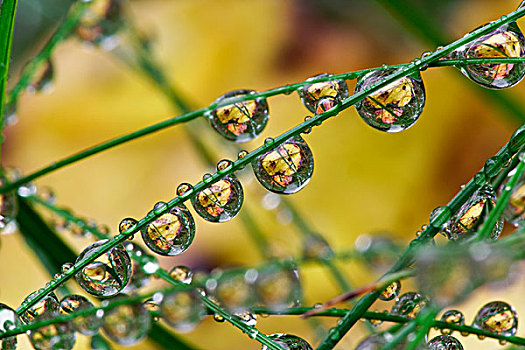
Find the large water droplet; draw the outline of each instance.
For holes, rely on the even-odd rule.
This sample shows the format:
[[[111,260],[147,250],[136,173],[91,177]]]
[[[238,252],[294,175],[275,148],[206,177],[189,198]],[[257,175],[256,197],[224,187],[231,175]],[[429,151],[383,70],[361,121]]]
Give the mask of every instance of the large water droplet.
[[[73,348],[76,340],[76,335],[72,324],[69,320],[68,322],[57,323],[44,326],[31,331],[29,331],[29,339],[35,350],[69,350]],[[60,315],[56,312],[45,313],[37,317],[35,321],[43,321],[52,319]]]
[[[302,102],[308,110],[314,113],[319,114],[317,110],[321,100],[327,98],[335,104],[339,103],[349,96],[346,80],[338,79],[334,80],[321,82],[315,82],[304,86],[298,89],[297,91]],[[324,77],[329,77],[329,74],[323,73],[310,78],[305,81],[307,82],[313,79]],[[320,107],[328,107],[328,105],[324,105]]]
[[[414,124],[418,119],[422,113],[425,102],[425,92],[423,83],[419,73],[404,77],[397,80],[373,93],[356,104],[356,110],[364,121],[371,126],[381,131],[390,132],[397,132],[405,130]],[[376,84],[396,72],[396,69],[390,68],[384,70],[374,71],[369,73],[360,78],[356,86],[355,93],[365,90]]]
[[[486,58],[509,57],[525,57],[525,39],[515,21],[511,23],[506,24],[483,36],[465,47],[459,56],[462,58]],[[497,63],[473,64],[462,66],[461,70],[465,75],[478,84],[486,88],[499,89],[510,87],[521,81],[525,74],[525,65],[522,61],[521,63]]]
[[[452,309],[454,310],[449,310],[442,314],[441,321],[456,325],[464,325],[465,323],[465,318],[462,312],[458,310]],[[451,330],[447,329],[441,329],[441,333],[445,335],[451,334]]]
[[[256,300],[253,284],[247,281],[245,277],[245,269],[235,269],[223,272],[217,280],[217,283],[214,292],[214,294],[221,306],[233,313],[242,313],[254,305]]]
[[[516,333],[518,324],[518,317],[513,307],[506,303],[501,301],[494,301],[486,304],[479,310],[471,326],[493,333],[500,335],[511,336]]]
[[[80,333],[87,336],[92,336],[96,334],[102,324],[102,319],[98,317],[95,313],[89,315],[76,317],[72,321],[73,328]],[[69,295],[62,299],[60,303],[60,313],[65,315],[84,310],[92,309],[94,306],[88,299],[80,295]]]
[[[146,337],[151,325],[151,315],[141,304],[128,305],[121,305],[106,311],[104,316],[104,320],[102,328],[107,337],[118,344],[127,346],[135,344],[142,340]]]
[[[130,258],[128,254],[122,245],[118,245],[97,258],[84,267],[80,272],[75,275],[76,280],[85,291],[93,295],[100,297],[107,297],[112,296],[122,291],[129,281],[131,276],[132,270]],[[90,245],[78,256],[76,263],[82,260],[87,256],[89,256],[108,240],[101,240]]]
[[[236,176],[232,175],[229,175],[216,182],[206,189],[198,193],[191,200],[194,208],[197,213],[206,220],[212,222],[224,222],[229,220],[236,216],[240,210],[243,202],[244,196],[242,187]]]
[[[174,279],[178,281],[186,284],[190,284],[192,281],[193,274],[192,270],[188,267],[183,265],[179,265],[174,267],[169,271],[169,275]]]
[[[313,172],[314,163],[312,154],[310,149],[304,140],[299,136],[294,136],[276,148],[265,153],[256,158],[252,162],[252,167],[257,178],[263,187],[272,192],[283,194],[292,194],[297,192],[303,188],[309,182]]]
[[[27,324],[34,322],[36,318],[44,314],[50,313],[54,313],[58,312],[59,308],[59,303],[58,299],[54,293],[49,293],[42,298],[35,304],[28,309],[20,315],[21,319]],[[22,304],[26,301],[31,299],[38,293],[37,291],[32,293],[27,297],[24,300]]]
[[[435,337],[429,341],[427,345],[430,350],[463,350],[463,347],[459,340],[452,336],[446,335],[441,335]]]
[[[273,334],[268,336],[271,340],[275,342],[281,346],[286,350],[314,350],[309,343],[303,339],[297,336],[290,334]],[[261,350],[269,350],[264,344]]]
[[[391,313],[397,315],[404,316],[410,318],[415,318],[417,315],[424,307],[427,304],[428,300],[427,298],[420,294],[415,292],[409,292],[400,296],[392,308]]]
[[[279,311],[294,305],[300,301],[302,297],[302,290],[297,269],[284,267],[277,264],[270,264],[260,269],[255,284],[255,289],[258,300],[261,304],[272,310]]]
[[[18,327],[22,324],[21,323],[15,310],[4,304],[0,302],[0,334],[13,328]],[[5,338],[0,340],[0,350],[14,350],[17,345],[17,339],[15,335],[11,337]]]
[[[399,281],[395,281],[392,283],[383,290],[379,296],[379,299],[384,301],[388,301],[392,300],[397,297],[400,293],[401,289],[401,282]]]
[[[158,254],[170,256],[179,255],[188,249],[192,242],[195,234],[195,226],[193,218],[188,210],[184,205],[180,205],[163,214],[154,220],[141,230],[144,243],[152,250]]]
[[[229,140],[239,142],[243,142],[251,140],[257,137],[264,130],[269,118],[269,111],[267,102],[265,98],[257,98],[257,99],[240,102],[223,106],[211,112],[209,119],[212,126],[217,132]],[[227,93],[218,98],[214,103],[218,103],[228,99],[253,93],[256,91],[250,90],[236,90]]]
[[[165,296],[160,306],[160,312],[165,321],[179,332],[190,332],[200,323],[206,314],[206,311],[199,297],[195,291],[184,290],[172,292],[166,295]]]
[[[472,232],[476,230],[483,220],[480,221],[488,211],[490,204],[493,208],[496,203],[496,199],[493,188],[487,184],[473,194],[473,195],[460,209],[448,223],[446,229],[446,234],[450,240],[457,240],[463,238],[469,237]],[[489,238],[493,240],[498,239],[503,227],[503,219],[499,219],[492,231]]]

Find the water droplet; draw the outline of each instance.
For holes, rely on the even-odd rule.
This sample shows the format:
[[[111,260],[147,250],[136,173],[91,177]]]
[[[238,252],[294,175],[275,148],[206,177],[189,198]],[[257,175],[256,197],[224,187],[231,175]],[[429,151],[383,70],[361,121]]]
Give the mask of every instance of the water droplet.
[[[281,334],[280,333],[276,334],[268,335],[268,338],[275,342],[281,346],[286,350],[313,350],[310,344],[303,339],[295,335],[289,334]],[[260,350],[269,350],[264,344]]]
[[[401,282],[399,281],[394,281],[393,283],[388,286],[383,290],[379,296],[379,299],[385,301],[389,301],[394,299],[400,294],[401,288]]]
[[[91,45],[97,45],[106,50],[112,50],[118,42],[114,36],[123,25],[122,16],[122,0],[94,0],[82,17],[76,29],[76,36],[85,43]]]
[[[132,218],[126,218],[120,221],[118,229],[119,229],[119,233],[122,234],[137,224],[138,222],[136,219]]]
[[[274,143],[274,139],[271,137],[269,137],[264,140],[265,145],[272,145]]]
[[[233,164],[232,161],[231,161],[227,159],[222,159],[224,160],[219,161],[216,168],[219,173],[221,173],[225,172],[229,170]]]
[[[249,311],[246,311],[242,313],[234,313],[234,316],[238,317],[243,323],[247,325],[252,327],[256,326],[257,322],[257,315]]]
[[[488,159],[485,164],[483,169],[486,177],[487,179],[491,179],[497,175],[504,164],[502,158],[498,156],[493,156]]]
[[[392,308],[391,313],[397,315],[404,316],[410,318],[415,318],[420,311],[424,308],[428,301],[428,299],[422,295],[418,293],[414,292],[409,292],[400,296]]]
[[[315,113],[317,114],[321,114],[331,109],[337,105],[337,101],[333,98],[329,97],[326,97],[319,100],[317,106]]]
[[[26,311],[20,315],[21,319],[27,324],[34,322],[36,318],[44,314],[56,313],[59,309],[59,304],[58,299],[54,293],[50,293],[45,296],[38,302],[32,306]],[[29,296],[25,298],[23,304],[25,301],[33,299],[37,292],[32,292]]]
[[[479,310],[471,326],[499,335],[512,336],[516,334],[518,323],[518,317],[513,307],[506,303],[501,301],[494,301],[486,304]]]
[[[37,191],[37,188],[35,184],[31,182],[30,182],[20,186],[17,190],[17,194],[20,196],[25,198],[28,197],[35,195]]]
[[[224,222],[230,220],[237,215],[241,208],[244,197],[243,189],[239,181],[235,175],[229,175],[211,185],[206,189],[198,193],[191,200],[193,206],[196,212],[204,219],[211,222]]]
[[[310,149],[304,140],[299,136],[295,136],[286,141],[278,147],[263,154],[252,161],[252,167],[257,178],[263,187],[272,192],[283,194],[292,194],[297,192],[303,188],[309,182],[313,172],[314,163],[312,154]]]
[[[504,215],[505,219],[516,227],[521,226],[525,223],[525,172],[518,180],[515,186],[511,191],[510,199],[504,211]],[[500,194],[504,190],[511,178],[515,173],[514,169],[508,174],[507,178],[501,186],[499,190]]]
[[[136,260],[132,260],[132,272],[131,277],[129,282],[123,290],[124,294],[145,286],[149,284],[150,280],[149,275],[144,271],[140,262]],[[146,255],[145,251],[138,245],[134,243],[130,242],[125,242],[124,246],[127,252],[134,255],[142,257]]]
[[[4,110],[4,114],[3,123],[4,127],[15,125],[18,121],[17,110],[16,102],[11,102],[10,104],[6,104]]]
[[[303,237],[302,253],[304,258],[308,259],[321,260],[329,260],[334,256],[334,252],[326,240],[320,235],[316,233],[311,233]]]
[[[74,329],[85,336],[92,336],[97,333],[102,324],[102,319],[95,314],[91,314],[89,315],[76,317],[71,321]],[[60,301],[60,313],[64,315],[70,314],[79,311],[91,309],[95,306],[85,297],[80,295],[68,295]]]
[[[93,295],[100,297],[107,297],[112,296],[122,291],[129,281],[131,276],[131,262],[128,254],[122,245],[118,245],[108,251],[89,263],[80,272],[75,275],[76,280],[85,291]],[[101,240],[90,245],[79,255],[76,261],[77,263],[89,256],[96,250],[107,242],[107,240]]]
[[[193,186],[191,184],[187,183],[182,183],[177,187],[176,192],[178,196],[182,196],[186,194],[186,193],[190,193],[192,192],[189,192],[193,190]]]
[[[173,256],[181,254],[188,249],[192,242],[195,234],[195,226],[193,218],[187,208],[183,204],[173,208],[148,224],[147,226],[141,229],[143,241],[149,248],[160,255]]]
[[[225,321],[224,317],[221,315],[217,313],[216,313],[213,315],[213,319],[217,322],[221,323]]]
[[[423,83],[418,72],[417,74],[401,78],[382,88],[360,101],[356,104],[356,110],[364,121],[371,126],[381,131],[390,132],[397,132],[405,130],[414,124],[418,119],[422,113],[426,97]],[[386,78],[397,71],[390,67],[389,69],[371,72],[362,77],[357,83],[355,93],[365,90]]]
[[[381,272],[389,268],[397,259],[402,250],[400,246],[389,237],[391,233],[379,233],[370,235],[368,234],[363,234],[357,237],[354,244],[357,252],[361,254],[362,260],[375,270]]]
[[[462,312],[458,310],[449,310],[442,314],[441,321],[444,322],[450,323],[456,325],[464,325],[465,323],[465,318]],[[445,335],[451,334],[451,330],[447,329],[441,329],[441,333]]]
[[[383,322],[383,320],[381,320],[371,319],[367,321],[374,327],[379,327]]]
[[[192,281],[193,274],[192,270],[188,267],[183,265],[179,265],[174,267],[169,271],[169,275],[174,279],[178,281],[186,284],[190,284]]]
[[[21,326],[21,323],[15,310],[4,304],[0,302],[0,334],[11,329],[12,328]],[[0,349],[5,350],[12,350],[16,349],[17,344],[17,340],[16,336],[12,336],[0,340]]]
[[[430,350],[463,350],[463,347],[459,340],[454,337],[447,335],[439,335],[430,340],[427,345]]]
[[[460,54],[460,57],[466,59],[470,58],[475,59],[505,57],[525,57],[525,39],[515,21],[502,26],[483,36],[466,46]],[[472,64],[466,65],[461,67],[462,73],[478,84],[486,88],[497,89],[507,88],[513,86],[522,80],[525,75],[525,64],[522,62],[513,64],[507,63],[494,63]]]
[[[277,264],[270,264],[260,269],[255,285],[255,290],[259,303],[274,311],[279,311],[289,307],[302,299],[302,291],[298,271],[293,268],[287,267]]]
[[[319,114],[325,111],[319,113],[319,107],[322,99],[329,98],[332,102],[324,102],[328,107],[328,104],[333,103],[332,107],[343,100],[349,96],[348,89],[345,80],[339,79],[334,80],[321,82],[315,82],[311,84],[305,85],[297,90],[302,102],[308,110],[314,113]],[[307,81],[323,77],[329,77],[329,74],[323,73],[310,78],[305,81]],[[325,110],[331,109],[331,107]],[[322,110],[324,107],[321,107]]]
[[[142,304],[129,304],[117,306],[105,312],[102,329],[107,337],[118,344],[126,346],[135,344],[142,340],[146,337],[151,325],[151,314],[146,310]]]
[[[428,57],[433,53],[429,51],[427,51],[423,53],[422,54],[420,58],[423,59],[427,58]],[[436,49],[439,50],[439,49],[440,48]]]
[[[245,269],[236,269],[223,272],[217,280],[217,284],[215,289],[214,294],[220,305],[232,313],[242,313],[255,304],[255,294],[253,285],[245,280]]]
[[[242,151],[239,151],[238,155],[238,159],[241,159],[245,157],[249,154],[249,152],[245,150],[240,150]]]
[[[493,190],[491,186],[487,184],[473,194],[473,195],[460,209],[448,223],[446,232],[447,236],[450,240],[457,240],[462,238],[469,237],[471,233],[477,229],[487,211],[489,203],[494,207],[496,203],[496,198]],[[503,227],[503,219],[499,219],[491,233],[489,239],[496,240],[499,236]]]
[[[199,324],[206,314],[206,310],[199,297],[194,291],[184,290],[169,293],[164,298],[160,306],[161,310],[161,314],[165,321],[179,332],[190,332]]]
[[[51,60],[46,60],[38,64],[30,82],[27,87],[28,92],[35,94],[41,92],[48,92],[52,91],[52,83],[54,76],[54,69]]]
[[[66,350],[72,349],[76,340],[76,334],[71,322],[66,322],[51,324],[44,326],[28,332],[29,334],[29,339],[33,347],[37,350],[57,349]],[[43,321],[52,319],[60,315],[54,310],[53,312],[45,313],[37,317],[34,321]]]
[[[267,102],[265,98],[257,98],[257,99],[234,103],[220,107],[211,112],[209,120],[213,128],[220,134],[229,140],[239,142],[245,142],[255,138],[264,130],[269,118],[269,111]],[[237,90],[226,93],[214,101],[216,104],[232,98],[254,93],[256,91],[250,90]]]

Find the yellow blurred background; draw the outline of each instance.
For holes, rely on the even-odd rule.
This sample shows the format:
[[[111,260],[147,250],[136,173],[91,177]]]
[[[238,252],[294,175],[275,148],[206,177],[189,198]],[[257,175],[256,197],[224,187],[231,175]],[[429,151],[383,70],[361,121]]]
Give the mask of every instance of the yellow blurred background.
[[[480,92],[476,86],[453,68],[439,68],[422,73],[428,98],[422,117],[412,128],[395,135],[372,130],[351,108],[304,137],[314,153],[315,165],[313,179],[300,193],[288,197],[308,221],[337,250],[351,248],[359,234],[386,231],[407,243],[427,220],[432,209],[447,202],[507,140],[519,123]],[[325,1],[229,0],[161,1],[131,1],[129,11],[141,30],[151,35],[155,43],[153,50],[173,83],[194,106],[202,108],[224,93],[236,89],[263,90],[302,80],[322,72],[338,73],[387,64],[404,63],[434,48],[380,1]],[[109,53],[85,47],[72,38],[59,45],[52,58],[55,65],[54,90],[49,94],[23,94],[18,107],[18,124],[6,128],[2,164],[19,168],[26,174],[74,152],[178,114],[149,80],[124,66]],[[37,180],[36,185],[53,187],[59,205],[72,208],[75,213],[107,225],[115,232],[122,217],[143,217],[157,201],[172,199],[179,182],[197,183],[210,169],[203,163],[180,127],[174,127],[116,148]],[[255,264],[262,259],[237,218],[224,224],[211,224],[194,215],[198,229],[193,245],[181,256],[161,259],[164,268],[182,264],[199,268]],[[0,261],[0,302],[16,308],[29,293],[43,286],[49,277],[17,233],[1,236]],[[286,256],[296,256],[300,251],[299,238],[285,210],[264,210],[262,203],[266,193],[247,168],[239,175],[245,190],[245,205],[253,211],[265,235]],[[516,8],[517,0],[479,1],[445,1],[437,16],[447,37],[455,38]],[[209,318],[192,333],[180,336],[201,349],[260,349],[260,345],[228,324],[218,323]],[[302,121],[308,113],[296,94],[269,98],[271,119],[261,137],[241,146],[249,151],[259,146],[266,137],[276,136]],[[325,269],[309,263],[301,271],[307,306],[326,300],[340,293]],[[470,323],[480,305],[495,298],[505,300],[525,314],[525,303],[520,297],[521,281],[505,290],[479,290],[469,302],[459,306]],[[294,316],[259,318],[258,327],[265,333],[293,333],[310,341],[314,346],[319,343],[308,324]],[[339,263],[352,284],[358,287],[378,277],[354,263]],[[223,158],[236,159],[236,154],[218,143],[219,135],[202,131],[202,140],[216,151],[216,161]],[[363,336],[363,327],[355,327],[335,349],[353,349]],[[493,349],[499,347],[496,341],[459,337],[467,348]],[[523,105],[524,83],[507,91]],[[62,236],[79,252],[90,241]],[[19,349],[31,348],[25,336],[19,338]],[[391,308],[387,302],[379,302],[372,309]],[[86,340],[80,336],[76,348],[86,348]],[[335,318],[322,321],[328,327],[335,325]],[[155,347],[146,342],[133,348]],[[24,62],[14,62],[16,72]],[[410,291],[410,281],[402,290]]]

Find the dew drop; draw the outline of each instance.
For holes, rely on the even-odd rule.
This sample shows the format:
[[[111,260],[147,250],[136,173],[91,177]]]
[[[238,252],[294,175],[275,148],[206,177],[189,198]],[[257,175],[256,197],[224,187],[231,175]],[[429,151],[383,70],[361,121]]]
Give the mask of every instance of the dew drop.
[[[31,93],[35,94],[41,92],[50,92],[52,89],[52,83],[54,76],[54,68],[51,60],[46,60],[38,64],[30,82],[27,87],[27,90]]]
[[[151,326],[151,314],[146,310],[142,304],[127,304],[118,306],[106,311],[104,316],[102,329],[107,337],[118,344],[126,346],[136,344],[145,338]]]
[[[4,304],[0,302],[0,334],[11,329],[12,328],[21,326],[21,323],[17,314],[15,310]],[[0,340],[0,349],[5,350],[12,350],[16,349],[17,344],[17,340],[16,336],[12,336]]]
[[[15,218],[17,214],[18,210],[16,195],[14,192],[9,192],[7,193],[0,194],[0,232],[7,228],[11,222],[15,222]],[[5,178],[0,178],[0,185],[3,186],[6,184]]]
[[[62,273],[66,273],[73,267],[73,263],[67,262],[69,263],[64,263],[61,267],[61,271]]]
[[[214,294],[220,305],[232,313],[243,313],[255,304],[256,299],[253,284],[247,282],[245,278],[245,269],[236,269],[232,270],[226,271],[217,279],[217,283]]]
[[[138,222],[136,219],[132,218],[126,218],[120,221],[118,229],[119,229],[119,233],[122,234],[130,229],[138,223]]]
[[[249,311],[246,311],[242,313],[234,313],[234,316],[238,317],[243,323],[247,325],[252,327],[256,326],[257,322],[257,315]]]
[[[56,201],[56,197],[54,191],[49,187],[44,187],[39,187],[37,191],[37,194],[40,199],[50,204],[54,204]]]
[[[245,150],[240,150],[242,151],[239,151],[238,155],[238,159],[241,159],[245,157],[249,154],[249,152]]]
[[[169,271],[170,278],[171,276],[173,279],[186,284],[190,284],[192,282],[193,274],[192,270],[188,267],[183,265],[179,265],[174,267]]]
[[[204,190],[198,193],[191,200],[193,206],[196,212],[204,219],[211,222],[223,222],[228,221],[235,217],[239,212],[243,203],[244,195],[242,187],[239,181],[235,175],[229,175],[214,183]]]
[[[180,291],[176,291],[166,294],[160,306],[161,315],[167,323],[179,332],[187,333],[193,330],[202,320],[206,314],[206,310],[199,297],[194,291],[186,290],[182,290]]]
[[[277,333],[279,334],[272,334],[267,337],[281,346],[286,350],[314,350],[309,343],[303,339],[295,335],[289,334],[283,334]],[[260,350],[269,350],[264,344]]]
[[[57,313],[59,309],[59,303],[58,299],[54,293],[50,293],[41,298],[37,303],[32,306],[26,311],[20,315],[20,317],[24,323],[29,324],[35,322],[36,318],[45,314]],[[34,298],[38,291],[34,292],[24,299],[23,303]]]
[[[488,208],[485,207],[490,203],[494,207],[496,203],[496,198],[491,185],[487,184],[473,194],[472,196],[460,209],[452,218],[447,225],[446,235],[451,240],[456,240],[470,236],[471,233],[477,229]],[[503,227],[503,219],[499,219],[491,233],[489,238],[492,240],[496,240],[499,236]]]
[[[326,240],[320,235],[316,233],[310,233],[303,238],[302,252],[304,259],[323,260],[329,260],[334,256],[334,252]]]
[[[195,234],[195,226],[193,218],[187,208],[183,204],[170,210],[154,220],[141,230],[143,240],[147,247],[160,255],[171,256],[179,255],[188,249],[192,242]]]
[[[193,189],[193,187],[191,184],[187,183],[182,183],[177,187],[176,192],[178,196],[182,196],[186,194],[186,193],[190,194]]]
[[[515,21],[502,26],[483,36],[466,46],[459,56],[465,59],[472,59],[506,57],[525,57],[525,39]],[[494,89],[501,89],[513,86],[520,82],[525,75],[525,65],[522,61],[521,63],[494,63],[472,64],[466,65],[461,67],[462,73],[478,84],[484,87]]]
[[[264,141],[265,145],[272,145],[274,143],[274,139],[270,137],[266,138]]]
[[[390,132],[400,132],[412,126],[418,119],[422,113],[425,102],[425,89],[420,74],[417,73],[413,75],[404,77],[397,80],[373,93],[356,104],[356,110],[364,121],[371,126],[381,131]],[[362,77],[357,83],[355,93],[365,90],[376,84],[397,71],[392,68],[370,72]]]
[[[430,350],[463,350],[463,347],[459,340],[454,337],[447,335],[439,335],[430,340],[427,345]]]
[[[225,172],[229,170],[233,164],[232,161],[231,161],[227,159],[222,159],[224,160],[219,161],[216,168],[219,173],[221,173]]]
[[[265,98],[256,98],[256,99],[239,102],[223,106],[212,111],[209,119],[212,126],[216,131],[228,140],[239,142],[245,142],[255,138],[264,130],[269,118],[269,111],[267,102]],[[214,103],[219,103],[229,99],[255,93],[253,90],[234,90],[223,95],[216,99]]]
[[[281,194],[292,194],[297,192],[303,188],[309,182],[313,172],[314,165],[313,156],[310,149],[304,140],[299,136],[294,136],[283,143],[276,148],[261,155],[252,161],[252,167],[257,178],[263,187],[270,191]]]
[[[298,271],[295,269],[276,264],[270,264],[260,269],[255,284],[255,291],[259,303],[274,311],[280,311],[300,302],[302,298],[302,291]]]
[[[71,320],[74,330],[86,336],[92,336],[97,333],[102,324],[102,319],[98,317],[95,313],[89,315],[76,317]],[[68,295],[60,301],[60,314],[66,315],[80,311],[91,309],[95,306],[86,298],[80,295]]]
[[[322,113],[339,103],[343,100],[348,97],[349,94],[346,82],[342,79],[335,79],[335,80],[320,82],[316,82],[302,86],[297,91],[302,102],[309,111],[318,114]],[[323,77],[329,77],[329,74],[323,73],[307,79],[306,82]],[[329,107],[324,110],[325,107]]]
[[[464,325],[465,323],[465,318],[462,312],[458,310],[449,310],[444,313],[441,317],[441,321],[456,325]],[[447,335],[451,333],[451,329],[441,329],[441,333],[444,335]]]
[[[400,296],[392,308],[391,313],[397,315],[404,316],[410,318],[415,318],[419,312],[423,309],[428,302],[427,298],[420,294],[415,292],[409,292]]]
[[[122,291],[129,281],[132,273],[132,268],[130,258],[128,254],[122,245],[118,245],[97,258],[84,267],[80,272],[75,275],[76,280],[85,291],[98,297],[107,297],[112,296]],[[88,256],[90,256],[103,245],[108,241],[102,240],[89,245],[78,257],[76,263],[83,260]]]
[[[34,349],[39,350],[57,349],[66,350],[72,349],[76,340],[76,335],[72,324],[69,320],[68,322],[56,323],[47,325],[28,332],[30,341]],[[56,311],[43,314],[37,317],[34,321],[44,321],[52,319],[60,315]]]
[[[495,301],[486,304],[479,310],[471,326],[499,335],[512,336],[516,334],[518,323],[518,317],[513,307],[506,303],[501,301]]]
[[[385,301],[389,301],[394,299],[400,294],[401,288],[401,282],[399,281],[395,281],[392,283],[383,290],[379,296],[379,299]]]

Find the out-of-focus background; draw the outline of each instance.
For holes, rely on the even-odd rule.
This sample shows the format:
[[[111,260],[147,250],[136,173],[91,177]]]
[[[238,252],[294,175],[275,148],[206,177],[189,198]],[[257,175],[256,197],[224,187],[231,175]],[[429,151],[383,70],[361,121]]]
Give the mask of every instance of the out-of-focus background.
[[[319,73],[338,73],[382,65],[407,62],[517,8],[518,0],[478,1],[355,0],[283,1],[272,0],[178,1],[130,1],[128,13],[154,41],[153,51],[173,83],[195,108],[203,107],[224,93],[237,88],[263,90],[303,80]],[[439,68],[422,73],[428,98],[422,117],[412,128],[397,134],[382,133],[366,125],[351,108],[305,136],[316,160],[312,181],[298,194],[287,197],[318,232],[325,236],[335,250],[351,248],[359,234],[383,231],[407,243],[427,220],[432,209],[447,202],[502,145],[523,121],[453,68]],[[6,128],[2,165],[18,167],[26,174],[81,149],[179,114],[150,81],[123,65],[108,52],[84,46],[73,37],[58,46],[52,57],[55,67],[53,90],[50,94],[24,94],[19,103],[17,124]],[[157,201],[171,199],[179,182],[195,183],[210,169],[203,163],[181,128],[175,127],[116,148],[37,180],[37,185],[53,187],[59,205],[72,208],[75,213],[107,225],[115,232],[122,217],[143,217]],[[181,256],[161,259],[165,268],[181,264],[209,270],[215,267],[254,264],[263,260],[238,219],[213,225],[195,215],[197,231],[193,245]],[[29,293],[43,286],[50,279],[18,233],[1,236],[0,261],[0,302],[16,308]],[[28,58],[37,53],[66,9],[68,1],[19,0],[11,86]],[[290,214],[279,207],[268,210],[275,198],[268,196],[247,167],[240,175],[245,191],[245,205],[252,210],[265,235],[283,256],[296,256],[300,251],[298,234],[290,223]],[[209,318],[193,332],[180,336],[201,349],[258,349],[260,345],[227,324],[217,323]],[[296,94],[269,98],[271,118],[261,137],[241,146],[249,151],[261,144],[266,137],[276,136],[302,121],[308,113]],[[326,300],[340,293],[324,268],[311,264],[300,269],[307,305]],[[457,307],[464,311],[469,323],[479,307],[489,300],[502,299],[514,305],[519,313],[525,314],[525,304],[519,296],[523,281],[502,290],[483,289],[475,293],[473,299]],[[296,317],[259,318],[258,326],[264,333],[292,333],[319,344],[308,324]],[[378,277],[357,263],[339,263],[353,285],[362,285]],[[232,150],[221,147],[218,134],[202,131],[202,141],[216,149],[216,160],[237,158]],[[336,349],[352,349],[363,336],[363,327],[355,327]],[[494,340],[479,341],[473,337],[461,338],[466,348],[494,349],[500,346]],[[517,100],[524,111],[524,84],[500,93]],[[79,252],[91,241],[63,236]],[[20,349],[31,348],[25,337],[19,337]],[[379,301],[374,309],[389,309],[391,304]],[[322,320],[327,328],[335,325],[336,319]],[[86,348],[86,340],[80,337],[77,348]],[[155,347],[145,342],[133,348]],[[408,291],[414,286],[407,282],[402,291]]]

